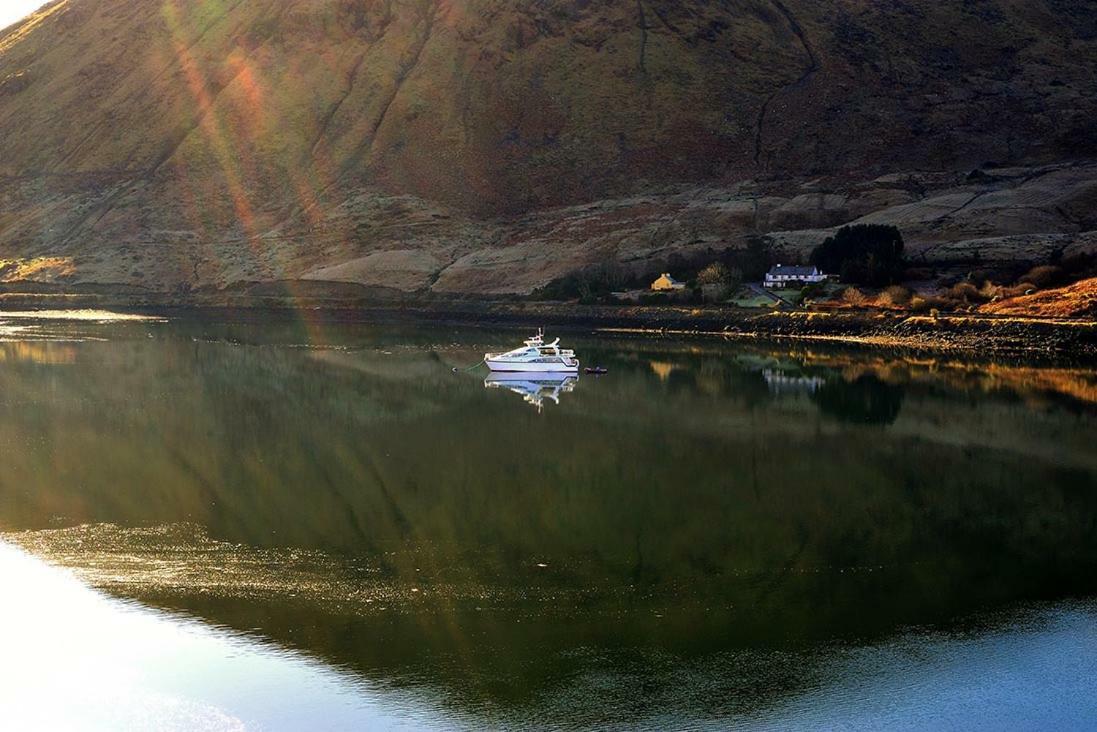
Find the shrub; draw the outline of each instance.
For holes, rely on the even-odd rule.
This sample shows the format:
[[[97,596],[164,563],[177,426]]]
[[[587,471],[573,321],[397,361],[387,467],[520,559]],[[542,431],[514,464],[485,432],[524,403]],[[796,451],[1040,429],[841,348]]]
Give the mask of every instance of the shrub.
[[[1028,283],[1037,288],[1042,289],[1050,286],[1062,281],[1065,274],[1061,266],[1053,265],[1042,265],[1034,267],[1019,278],[1018,282]]]
[[[978,303],[985,302],[988,298],[984,298],[981,294],[979,289],[973,283],[965,281],[957,284],[950,288],[946,293],[946,297],[952,300],[966,304],[975,302]]]
[[[701,270],[698,274],[696,280],[699,285],[717,285],[726,284],[729,279],[729,272],[727,267],[721,262],[713,262]]]
[[[941,297],[931,296],[913,295],[911,299],[910,306],[911,310],[918,312],[939,312],[941,308],[951,309],[951,304]]]
[[[910,304],[912,299],[912,291],[905,287],[898,285],[893,285],[884,289],[879,298],[880,302],[885,305],[904,306]]]
[[[882,286],[898,282],[902,275],[905,264],[903,259],[904,241],[897,227],[882,225],[854,225],[841,228],[833,237],[829,237],[811,252],[811,263],[828,273],[839,273],[844,282],[874,286]]]
[[[854,287],[847,287],[842,294],[842,299],[847,303],[853,305],[863,305],[867,300],[866,296],[858,289]]]
[[[989,301],[1002,296],[1005,289],[1004,287],[995,284],[989,280],[986,280],[978,291],[980,297],[986,301]]]

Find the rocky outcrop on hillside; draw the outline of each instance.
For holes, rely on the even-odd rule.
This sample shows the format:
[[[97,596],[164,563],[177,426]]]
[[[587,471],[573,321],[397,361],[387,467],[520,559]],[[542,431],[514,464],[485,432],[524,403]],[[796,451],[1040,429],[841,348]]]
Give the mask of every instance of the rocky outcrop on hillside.
[[[1053,250],[1093,248],[1097,184],[1097,22],[1086,0],[1003,0],[810,3],[805,0],[731,0],[727,2],[440,0],[244,0],[204,3],[152,0],[58,0],[0,37],[0,279],[133,285],[164,291],[268,281],[335,282],[442,293],[525,293],[573,270],[611,260],[646,268],[672,255],[737,246],[760,234],[795,258],[837,225],[855,221],[896,223],[920,261],[949,265],[974,259],[1039,261]]]

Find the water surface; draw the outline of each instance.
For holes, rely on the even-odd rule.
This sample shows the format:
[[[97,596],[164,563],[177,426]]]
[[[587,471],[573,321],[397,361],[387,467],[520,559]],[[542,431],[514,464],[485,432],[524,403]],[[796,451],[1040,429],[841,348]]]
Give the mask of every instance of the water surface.
[[[338,728],[646,728],[1087,726],[1095,717],[1097,556],[1097,374],[1085,367],[979,363],[827,348],[570,335],[581,359],[609,367],[609,375],[558,382],[496,382],[480,370],[454,373],[522,336],[514,333],[329,324],[114,320],[93,312],[75,320],[0,317],[0,573],[8,602],[0,613],[2,715],[19,726],[275,729]],[[64,680],[44,687],[29,670],[46,668]]]

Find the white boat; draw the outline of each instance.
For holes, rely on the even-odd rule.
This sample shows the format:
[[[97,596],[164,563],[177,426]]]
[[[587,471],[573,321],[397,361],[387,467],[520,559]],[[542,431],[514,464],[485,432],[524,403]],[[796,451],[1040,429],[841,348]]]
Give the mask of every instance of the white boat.
[[[484,383],[485,387],[508,390],[522,396],[526,402],[541,410],[546,399],[559,404],[561,394],[570,393],[574,388],[578,380],[578,376],[565,373],[530,373],[493,373],[488,375]]]
[[[526,340],[523,346],[504,353],[494,354],[485,354],[484,361],[491,371],[499,372],[548,373],[578,373],[580,363],[572,350],[559,348],[559,339],[545,345],[543,333],[539,330],[537,335]]]

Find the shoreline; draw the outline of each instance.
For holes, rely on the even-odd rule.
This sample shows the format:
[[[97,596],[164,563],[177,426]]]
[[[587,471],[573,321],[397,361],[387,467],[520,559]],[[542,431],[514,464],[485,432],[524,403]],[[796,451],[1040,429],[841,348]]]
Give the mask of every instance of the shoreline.
[[[716,338],[728,340],[751,339],[841,344],[866,348],[1008,357],[1015,356],[1097,360],[1097,320],[956,313],[943,313],[935,316],[897,311],[849,310],[758,310],[719,305],[701,306],[651,305],[584,305],[556,302],[461,300],[354,301],[316,298],[295,300],[269,297],[217,297],[91,293],[8,293],[0,294],[0,316],[3,311],[101,309],[165,316],[229,319],[246,323],[274,318],[347,323],[426,323],[437,325],[518,328],[541,326],[562,330],[593,330],[608,334]]]

